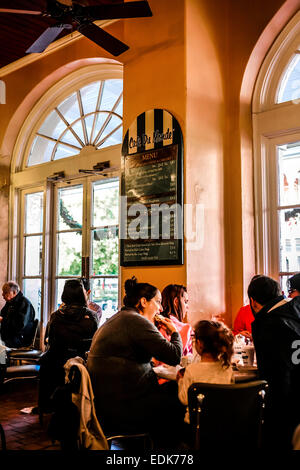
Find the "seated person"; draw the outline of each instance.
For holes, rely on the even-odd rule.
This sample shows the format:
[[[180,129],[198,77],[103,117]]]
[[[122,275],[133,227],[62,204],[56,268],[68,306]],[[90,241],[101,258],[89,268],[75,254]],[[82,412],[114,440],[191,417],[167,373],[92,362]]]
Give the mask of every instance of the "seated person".
[[[124,307],[101,326],[94,337],[88,357],[87,367],[91,378],[95,399],[96,412],[100,424],[105,432],[135,432],[139,431],[150,432],[154,439],[167,439],[174,440],[184,416],[184,409],[178,400],[176,383],[173,391],[163,385],[160,386],[150,361],[153,356],[166,363],[174,366],[180,363],[182,352],[182,344],[180,336],[171,320],[167,318],[163,320],[171,341],[166,340],[159,332],[154,324],[154,316],[162,311],[161,302],[161,293],[157,288],[147,283],[138,283],[135,277],[125,282],[125,288]]]
[[[5,345],[10,348],[19,348],[29,346],[32,340],[34,333],[34,325],[35,311],[29,299],[26,298],[20,290],[19,285],[13,281],[9,281],[2,286],[2,295],[6,303],[2,309],[0,315],[1,335],[1,339]]]
[[[162,307],[163,309],[162,316],[171,319],[180,335],[183,346],[183,355],[192,354],[192,327],[187,323],[188,297],[186,287],[182,285],[170,284],[163,289],[162,294]],[[168,339],[169,339],[163,324],[158,321],[157,326],[160,332]]]
[[[79,355],[83,356],[89,347],[89,344],[85,345],[83,340],[90,340],[93,336],[97,329],[98,323],[95,312],[88,309],[87,304],[87,297],[82,282],[78,279],[72,279],[65,282],[63,293],[61,298],[63,303],[56,312],[52,313],[47,326],[48,334],[48,349],[42,357],[40,362],[39,401],[39,406],[43,411],[47,411],[51,409],[50,397],[57,386],[64,384],[64,373],[63,364],[70,358]]]
[[[252,338],[252,329],[251,325],[254,320],[254,316],[251,309],[250,305],[248,303],[248,305],[241,307],[234,321],[234,325],[233,330],[234,335],[241,334],[246,337],[250,339]]]
[[[233,334],[235,335],[240,334],[251,340],[252,340],[252,327],[251,325],[255,319],[251,308],[249,304],[248,305],[242,306],[239,311],[235,319],[233,329]],[[262,275],[256,275],[252,277],[251,282],[256,279],[260,277]]]
[[[194,329],[195,347],[202,360],[188,365],[186,369],[180,369],[177,375],[178,385],[178,395],[180,400],[184,405],[188,406],[188,389],[190,385],[196,382],[201,382],[219,384],[230,384],[233,380],[233,371],[231,367],[231,359],[233,352],[233,335],[229,329],[220,323],[206,320],[202,320],[197,323]],[[185,422],[189,423],[189,414],[187,409]]]
[[[293,299],[293,298],[300,295],[300,273],[298,273],[291,277],[287,280],[288,293],[289,295],[287,296]]]

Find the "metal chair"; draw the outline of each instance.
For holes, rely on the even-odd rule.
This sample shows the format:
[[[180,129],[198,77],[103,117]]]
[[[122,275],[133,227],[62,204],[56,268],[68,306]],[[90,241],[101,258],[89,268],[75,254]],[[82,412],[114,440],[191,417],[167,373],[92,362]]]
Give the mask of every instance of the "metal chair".
[[[7,351],[8,365],[11,366],[17,364],[21,365],[22,361],[25,361],[31,363],[38,364],[40,359],[44,352],[35,348],[37,335],[39,327],[39,319],[34,319],[33,334],[31,343],[28,347],[24,347],[15,349],[8,349]]]
[[[0,386],[14,380],[31,379],[38,379],[40,366],[35,364],[30,364],[26,365],[12,366],[8,366],[0,365]]]
[[[190,386],[188,392],[188,403],[193,442],[192,447],[198,450],[209,447],[219,448],[256,449],[263,447],[263,429],[265,401],[265,397],[268,385],[266,381],[261,380],[252,382],[238,384],[222,385],[203,383],[195,383]]]

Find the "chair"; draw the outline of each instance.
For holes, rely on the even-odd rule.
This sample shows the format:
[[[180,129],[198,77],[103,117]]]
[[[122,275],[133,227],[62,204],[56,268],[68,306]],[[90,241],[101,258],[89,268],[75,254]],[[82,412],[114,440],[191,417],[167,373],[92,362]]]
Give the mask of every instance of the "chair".
[[[0,365],[0,386],[14,380],[31,379],[38,379],[40,366],[35,364],[27,364],[29,365],[10,366],[6,366]]]
[[[33,334],[32,338],[31,343],[28,347],[24,347],[15,349],[9,349],[7,354],[8,356],[8,365],[14,365],[15,362],[20,364],[24,361],[32,363],[38,363],[40,359],[44,352],[35,348],[36,339],[39,327],[39,320],[35,318],[33,328]]]
[[[80,389],[82,377],[80,369],[77,365],[71,365],[68,375],[69,381],[62,387],[57,388],[52,398],[55,410],[52,416],[49,427],[48,432],[53,441],[60,440],[61,450],[66,451],[83,450],[80,445],[78,436],[78,432],[80,421],[80,412],[83,408],[78,409],[72,402],[72,394],[78,394]],[[117,432],[104,436],[110,450],[124,450],[133,449],[132,444],[139,440],[143,445],[143,449],[153,449],[152,439],[148,433],[134,433],[126,434]]]
[[[194,441],[194,448],[198,450],[208,447],[236,449],[257,449],[262,447],[262,435],[264,418],[263,414],[265,406],[265,396],[268,386],[266,381],[261,380],[252,382],[238,384],[222,385],[203,383],[195,383],[190,386],[188,392],[188,404],[192,434]]]

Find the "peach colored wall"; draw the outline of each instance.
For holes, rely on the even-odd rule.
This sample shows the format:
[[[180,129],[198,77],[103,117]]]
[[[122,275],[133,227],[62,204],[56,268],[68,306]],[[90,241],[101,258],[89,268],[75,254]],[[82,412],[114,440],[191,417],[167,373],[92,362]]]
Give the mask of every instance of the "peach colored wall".
[[[190,318],[192,322],[211,313],[225,312],[228,324],[243,300],[245,276],[250,276],[254,268],[254,250],[252,234],[247,238],[247,231],[253,233],[253,222],[251,128],[251,99],[254,79],[249,88],[240,119],[240,93],[245,70],[257,40],[265,41],[263,51],[251,72],[254,78],[265,53],[280,30],[299,5],[297,0],[238,1],[234,0],[149,0],[153,13],[153,18],[118,21],[107,29],[129,45],[130,49],[117,59],[124,63],[124,132],[138,114],[150,108],[163,107],[175,115],[183,129],[185,150],[185,203],[204,204],[203,247],[185,252],[185,266],[171,267],[122,269],[122,281],[134,274],[141,280],[147,280],[161,288],[169,282],[187,283],[191,301]],[[60,78],[84,64],[83,60],[110,56],[87,39],[83,38],[5,77],[7,88],[7,105],[0,105],[0,192],[2,178],[6,178],[15,139],[26,113],[45,90]],[[4,266],[0,274],[0,283],[6,279],[5,264],[7,257],[7,187],[1,193],[0,257]],[[281,5],[285,8],[268,37],[260,36]],[[241,161],[246,155],[247,161],[242,174]],[[248,191],[243,190],[246,182]],[[243,259],[247,264],[243,269]]]
[[[187,202],[193,200],[197,191],[199,200],[204,204],[205,215],[204,224],[204,244],[202,249],[187,256],[187,280],[191,294],[192,321],[196,320],[197,310],[201,309],[198,317],[207,317],[211,314],[224,312],[226,321],[229,325],[243,301],[246,285],[255,271],[252,158],[251,100],[254,82],[248,92],[247,104],[243,103],[243,119],[240,120],[240,91],[247,63],[258,40],[263,43],[265,53],[280,30],[299,6],[299,1],[267,1],[237,2],[230,0],[219,2],[186,0],[187,93],[186,139],[187,143],[188,184]],[[264,34],[264,30],[283,3],[280,13],[272,23],[272,33]],[[256,76],[263,58],[261,54],[256,69],[251,71],[252,76]],[[243,147],[241,141],[241,132],[243,136]]]
[[[126,37],[135,39],[137,46],[130,57],[126,62],[124,68],[124,131],[128,128],[134,119],[145,110],[156,108],[165,108],[176,117],[184,133],[185,112],[185,88],[184,23],[184,2],[180,0],[164,1],[156,0],[150,2],[154,17],[149,21],[145,20],[137,23],[125,23],[125,29]],[[152,283],[161,289],[169,283],[186,284],[185,266],[168,266],[156,268],[149,267],[143,268],[122,268],[122,285],[128,277],[134,275],[141,281],[146,281]]]

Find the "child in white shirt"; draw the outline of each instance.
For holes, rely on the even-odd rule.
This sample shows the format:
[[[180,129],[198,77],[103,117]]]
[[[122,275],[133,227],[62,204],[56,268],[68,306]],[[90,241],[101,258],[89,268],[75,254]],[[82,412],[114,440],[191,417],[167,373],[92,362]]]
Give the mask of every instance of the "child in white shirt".
[[[233,352],[233,341],[234,337],[230,330],[223,324],[218,322],[204,320],[199,322],[195,325],[194,332],[195,348],[201,359],[201,360],[188,365],[185,370],[180,370],[177,375],[178,385],[178,395],[180,400],[184,405],[188,406],[188,389],[190,385],[196,382],[212,383],[217,384],[230,384],[233,380],[233,372],[231,366],[231,359]],[[185,422],[189,423],[189,414],[187,409],[185,418]]]

